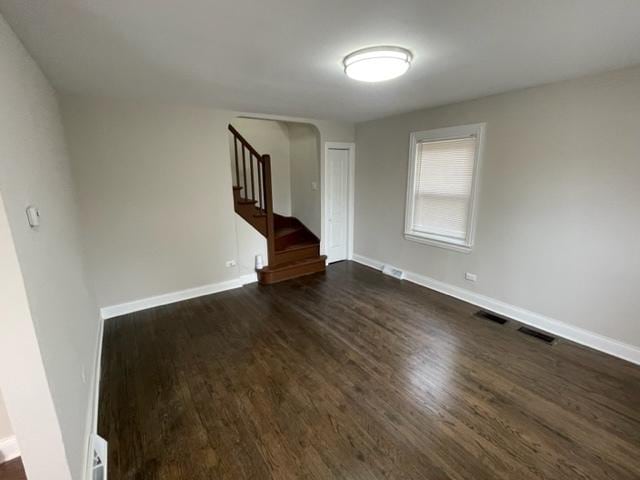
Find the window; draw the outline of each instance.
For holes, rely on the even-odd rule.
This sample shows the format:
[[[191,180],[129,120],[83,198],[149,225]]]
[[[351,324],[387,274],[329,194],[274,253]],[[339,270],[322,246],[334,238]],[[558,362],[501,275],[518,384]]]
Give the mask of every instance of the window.
[[[461,251],[468,252],[472,249],[475,224],[475,208],[477,192],[477,181],[484,130],[484,123],[411,133],[405,229],[405,238],[411,240]]]

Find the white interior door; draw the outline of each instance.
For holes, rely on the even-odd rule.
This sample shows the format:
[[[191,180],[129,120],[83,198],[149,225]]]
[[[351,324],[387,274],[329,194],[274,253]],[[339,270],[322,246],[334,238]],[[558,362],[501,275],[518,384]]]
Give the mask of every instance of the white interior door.
[[[327,165],[327,223],[328,228],[327,243],[327,255],[329,263],[348,259],[348,220],[349,176],[349,150],[329,148],[326,161]]]

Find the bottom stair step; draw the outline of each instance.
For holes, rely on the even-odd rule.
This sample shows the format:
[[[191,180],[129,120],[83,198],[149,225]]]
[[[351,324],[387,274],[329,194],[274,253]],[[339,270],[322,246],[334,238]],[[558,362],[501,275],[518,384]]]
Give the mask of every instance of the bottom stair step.
[[[315,257],[274,266],[268,266],[257,272],[260,284],[271,284],[311,274],[326,271],[326,255]]]

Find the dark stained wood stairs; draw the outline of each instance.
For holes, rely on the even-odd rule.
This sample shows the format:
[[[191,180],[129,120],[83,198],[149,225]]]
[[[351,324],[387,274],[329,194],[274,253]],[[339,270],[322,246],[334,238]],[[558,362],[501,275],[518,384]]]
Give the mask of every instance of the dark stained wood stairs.
[[[273,211],[273,205],[270,156],[261,154],[230,124],[229,129],[233,136],[235,163],[235,183],[233,190],[235,212],[251,225],[267,239],[268,253],[268,265],[257,271],[260,284],[271,284],[302,276],[325,271],[326,256],[320,254],[320,240],[304,225],[297,218],[280,215]]]

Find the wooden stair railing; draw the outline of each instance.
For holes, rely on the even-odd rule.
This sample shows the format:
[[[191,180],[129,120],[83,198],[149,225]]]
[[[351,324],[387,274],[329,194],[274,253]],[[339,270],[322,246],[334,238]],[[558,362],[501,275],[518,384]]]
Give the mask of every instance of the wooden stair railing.
[[[252,213],[260,219],[264,215],[265,223],[262,227],[261,222],[257,222],[262,228],[256,226],[253,222],[249,221],[261,233],[267,238],[267,245],[269,261],[275,256],[275,233],[272,190],[271,160],[269,155],[262,155],[230,124],[227,129],[232,133],[234,141],[235,165],[236,177],[235,188],[239,196],[243,189],[245,195],[235,202],[254,206],[258,205],[258,214]],[[241,148],[242,168],[242,176],[240,168],[240,161],[238,153],[238,142]],[[249,176],[247,176],[246,153],[249,152]],[[256,179],[258,190],[258,196],[256,197]],[[247,197],[250,192],[251,196]],[[242,213],[238,212],[244,217]]]
[[[228,128],[233,137],[234,164],[235,168],[235,182],[233,188],[235,211],[267,239],[268,265],[257,273],[260,283],[267,284],[325,270],[325,256],[319,255],[319,239],[294,217],[287,217],[276,214],[273,209],[272,180],[271,160],[269,155],[262,155],[230,124]]]

